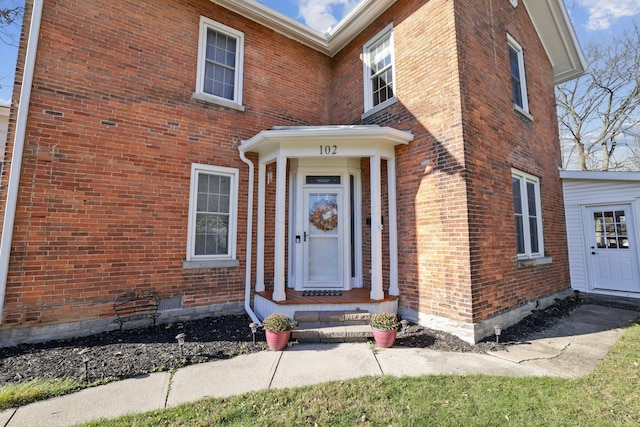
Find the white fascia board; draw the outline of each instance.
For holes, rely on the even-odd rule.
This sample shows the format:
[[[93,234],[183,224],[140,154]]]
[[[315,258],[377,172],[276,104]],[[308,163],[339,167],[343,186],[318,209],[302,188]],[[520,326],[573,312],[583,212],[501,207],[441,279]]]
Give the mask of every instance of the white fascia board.
[[[307,26],[277,11],[254,0],[209,0],[227,9],[275,31],[283,35],[328,55],[329,51],[326,35]]]
[[[329,56],[334,56],[393,4],[398,0],[361,0],[345,17],[326,33],[319,32],[254,0],[209,0],[229,10]],[[587,68],[587,64],[562,0],[523,0],[524,4],[553,67],[554,79],[556,84],[576,78],[584,74]]]
[[[585,73],[588,66],[566,9],[562,0],[522,0],[553,67],[554,81],[557,84],[577,78]]]
[[[363,0],[351,9],[328,33],[328,45],[332,56],[341,50],[385,11],[397,1],[395,0]]]
[[[281,13],[254,0],[209,0],[223,7],[262,25],[331,57],[335,55],[397,0],[362,0],[339,22],[325,33],[317,31]]]
[[[572,171],[560,170],[560,178],[564,180],[582,180],[605,181],[635,181],[640,182],[640,172],[623,172],[601,171]]]

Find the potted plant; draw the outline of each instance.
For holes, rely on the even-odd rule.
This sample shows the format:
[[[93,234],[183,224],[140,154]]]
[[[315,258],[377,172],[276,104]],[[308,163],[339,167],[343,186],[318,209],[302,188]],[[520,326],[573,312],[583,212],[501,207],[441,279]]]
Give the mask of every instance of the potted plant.
[[[263,327],[265,331],[267,344],[271,350],[280,351],[285,348],[289,340],[293,326],[291,319],[287,314],[278,313],[274,313],[267,316],[263,321]]]
[[[371,323],[374,340],[379,347],[386,348],[392,347],[396,339],[398,322],[396,313],[386,312],[375,313],[371,318]]]

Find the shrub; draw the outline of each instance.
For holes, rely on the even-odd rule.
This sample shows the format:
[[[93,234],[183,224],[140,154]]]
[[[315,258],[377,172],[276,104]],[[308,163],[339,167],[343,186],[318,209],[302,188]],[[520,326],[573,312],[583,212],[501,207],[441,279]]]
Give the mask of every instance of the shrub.
[[[374,314],[371,318],[371,327],[382,330],[392,330],[397,328],[398,321],[395,313],[387,312],[382,312]]]
[[[273,313],[266,317],[263,321],[263,328],[268,331],[275,332],[279,332],[288,331],[293,329],[293,325],[291,320],[289,316],[285,314],[279,313]]]

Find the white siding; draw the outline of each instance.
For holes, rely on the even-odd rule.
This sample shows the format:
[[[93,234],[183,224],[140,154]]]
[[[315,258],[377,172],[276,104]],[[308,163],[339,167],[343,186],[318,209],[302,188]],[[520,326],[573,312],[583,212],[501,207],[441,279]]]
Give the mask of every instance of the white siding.
[[[585,292],[589,291],[591,287],[590,273],[587,258],[589,249],[587,242],[587,237],[590,230],[585,230],[587,222],[584,216],[585,208],[589,206],[619,204],[631,204],[636,233],[636,250],[640,240],[638,230],[640,230],[640,173],[602,173],[584,172],[584,179],[577,178],[582,173],[576,172],[560,172],[563,179],[563,185],[570,269],[572,288]],[[623,180],[614,180],[616,176],[624,177]]]

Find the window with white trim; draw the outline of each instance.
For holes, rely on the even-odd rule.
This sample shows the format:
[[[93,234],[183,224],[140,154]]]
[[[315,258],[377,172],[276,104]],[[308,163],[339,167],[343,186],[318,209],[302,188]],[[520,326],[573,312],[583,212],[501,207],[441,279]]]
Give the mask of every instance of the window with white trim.
[[[509,58],[511,79],[512,95],[512,102],[515,108],[519,109],[525,113],[529,114],[528,102],[526,84],[524,62],[524,54],[523,49],[511,36],[507,34],[508,42]]]
[[[512,168],[512,186],[514,207],[517,251],[518,259],[526,259],[544,257],[544,252],[542,222],[542,215],[540,193],[540,183],[539,178]]]
[[[395,92],[395,71],[393,37],[393,25],[391,23],[379,33],[364,46],[363,53],[364,79],[364,99],[365,113],[374,108],[381,109],[391,104],[396,101]]]
[[[238,193],[238,169],[219,167],[201,164],[192,164],[189,221],[187,261],[212,260],[231,260],[236,258],[237,197]]]
[[[242,103],[243,61],[244,34],[241,32],[207,18],[201,17],[200,26],[197,78],[195,98],[236,108],[240,107]]]

